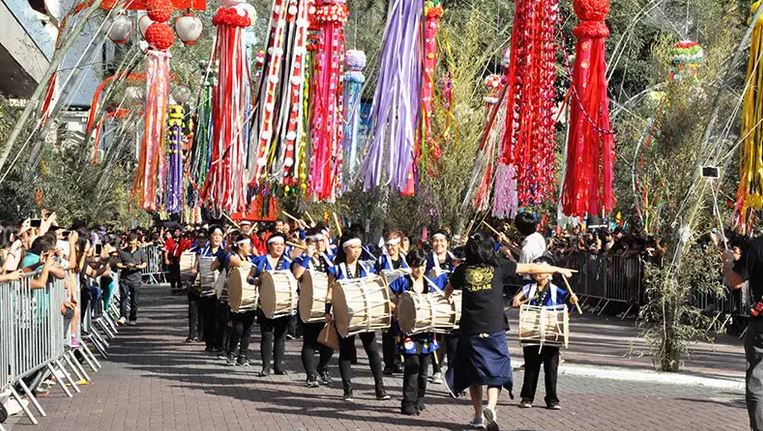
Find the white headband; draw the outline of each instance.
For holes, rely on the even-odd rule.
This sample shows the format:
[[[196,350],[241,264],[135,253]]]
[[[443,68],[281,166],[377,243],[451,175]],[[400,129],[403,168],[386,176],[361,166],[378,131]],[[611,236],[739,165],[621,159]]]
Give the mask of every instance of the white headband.
[[[434,239],[438,237],[442,237],[443,239],[447,241],[447,236],[441,233],[437,233],[432,236],[432,239]]]
[[[324,235],[322,234],[315,234],[317,235],[308,236],[307,239],[310,240],[316,241],[320,241],[324,239]]]
[[[267,242],[269,244],[277,243],[284,244],[285,242],[282,236],[274,236],[270,238],[269,238]]]
[[[240,240],[235,243],[240,246],[241,245],[248,244],[246,243],[251,244],[251,240],[249,238],[245,238],[245,239]]]
[[[362,245],[362,241],[358,238],[351,238],[343,243],[342,246],[343,249],[346,248],[353,246],[360,246]]]
[[[400,237],[397,237],[387,240],[385,244],[388,245],[396,245],[400,243],[401,242],[401,238]]]
[[[216,234],[214,233],[218,232],[222,235],[225,233],[218,227],[219,228],[214,228],[211,233],[212,234]]]

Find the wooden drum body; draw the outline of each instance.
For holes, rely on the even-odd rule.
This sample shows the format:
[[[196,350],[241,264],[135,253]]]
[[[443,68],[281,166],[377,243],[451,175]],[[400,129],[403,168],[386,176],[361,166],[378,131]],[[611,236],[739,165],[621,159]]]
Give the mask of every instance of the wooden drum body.
[[[524,345],[547,345],[567,347],[569,342],[569,315],[566,306],[562,305],[554,307],[543,307],[524,304],[520,307],[519,324],[519,340]]]
[[[216,281],[219,276],[219,271],[213,271],[211,267],[213,263],[217,258],[213,256],[199,256],[199,281],[201,286],[203,290],[208,290],[212,289]]]
[[[316,271],[305,271],[299,284],[299,312],[301,320],[305,323],[310,323],[323,322],[325,314],[325,300],[328,288],[328,278],[327,274]]]
[[[286,270],[278,271],[264,271],[260,277],[260,306],[266,318],[271,319],[292,315],[296,312],[298,303],[298,283],[290,271]]]
[[[390,327],[392,320],[392,308],[389,289],[382,277],[372,276],[359,279],[345,280],[335,283],[333,290],[332,302],[335,325],[340,336],[345,337],[364,332],[372,332],[376,330],[384,330]]]
[[[188,282],[192,282],[195,277],[194,271],[195,267],[195,261],[197,254],[193,252],[183,252],[180,257],[179,261],[179,265],[180,269],[181,279]]]
[[[258,299],[258,292],[255,285],[248,283],[247,279],[251,270],[251,266],[247,266],[242,268],[236,267],[229,270],[228,273],[229,305],[234,312],[244,309],[255,309]]]
[[[408,335],[424,332],[449,333],[452,329],[458,329],[461,316],[461,306],[462,300],[461,291],[454,291],[451,296],[452,303],[446,300],[443,294],[437,293],[426,294],[407,291],[400,295],[398,303],[398,322],[402,331]]]
[[[387,285],[391,285],[394,281],[403,276],[411,273],[410,269],[405,269],[401,268],[396,270],[385,270],[381,271],[381,275],[384,279]]]

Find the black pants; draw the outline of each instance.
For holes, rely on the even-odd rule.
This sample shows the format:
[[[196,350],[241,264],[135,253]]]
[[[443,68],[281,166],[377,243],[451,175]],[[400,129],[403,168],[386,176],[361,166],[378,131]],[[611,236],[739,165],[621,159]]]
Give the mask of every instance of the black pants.
[[[202,336],[205,342],[206,347],[211,349],[215,347],[215,335],[216,321],[215,317],[216,305],[216,297],[212,295],[210,296],[202,296],[199,298],[198,307],[199,311],[200,325],[202,332]]]
[[[401,362],[400,355],[396,353],[395,331],[391,329],[382,333],[382,350],[383,360],[385,368],[401,367]]]
[[[323,372],[327,370],[329,362],[333,354],[333,349],[319,343],[318,338],[320,332],[324,326],[323,322],[311,323],[303,324],[303,344],[301,352],[301,358],[308,380],[316,380],[318,372]],[[316,349],[319,353],[319,359],[316,365],[315,355]]]
[[[294,338],[300,338],[303,334],[303,325],[298,315],[290,316],[287,330],[287,334],[290,335]]]
[[[559,348],[551,346],[543,346],[540,350],[538,345],[523,347],[523,352],[525,364],[523,385],[521,392],[521,400],[532,402],[534,399],[539,377],[541,363],[543,363],[546,394],[545,401],[547,405],[558,404],[559,402],[556,389],[559,358]]]
[[[137,321],[138,295],[141,284],[140,280],[129,280],[119,279],[121,297],[120,300],[120,311],[123,318],[128,318],[128,303],[129,305],[129,321]]]
[[[751,430],[758,431],[763,430],[763,319],[757,318],[751,318],[748,324],[747,331],[745,334],[744,345],[748,367],[746,371],[746,401]]]
[[[287,329],[289,324],[289,316],[286,316],[274,319],[267,319],[261,311],[258,317],[261,330],[261,357],[263,370],[271,370],[271,363],[273,363],[273,369],[277,372],[283,371],[284,367],[285,345]]]
[[[194,339],[199,337],[200,329],[200,322],[199,309],[200,297],[198,293],[193,292],[189,290],[188,295],[188,309],[189,329],[188,338]]]
[[[230,307],[227,301],[220,301],[216,301],[215,322],[214,339],[213,344],[216,349],[220,351],[227,351],[230,334],[230,329],[229,324],[231,317],[231,312]]]
[[[402,409],[405,410],[421,409],[424,404],[424,397],[426,392],[427,380],[427,369],[430,355],[425,355],[418,354],[414,355],[404,355],[403,397],[402,403]]]
[[[455,366],[457,354],[456,356],[460,335],[460,330],[455,330],[443,336],[446,349],[446,355],[448,364],[448,368],[449,367]],[[442,361],[442,359],[439,360]]]
[[[360,333],[359,336],[367,355],[377,391],[384,389],[382,373],[382,361],[380,355],[375,332]],[[340,339],[339,367],[343,385],[345,390],[352,390],[352,373],[351,364],[357,355],[355,344],[355,335]]]
[[[168,276],[168,283],[169,281],[171,291],[182,290],[182,285],[180,273],[180,269],[179,262],[175,260],[171,260],[168,269],[169,269]]]
[[[238,312],[231,312],[231,319],[233,324],[230,336],[229,351],[231,355],[237,355],[240,357],[246,357],[248,349],[256,313],[253,309],[248,311]]]

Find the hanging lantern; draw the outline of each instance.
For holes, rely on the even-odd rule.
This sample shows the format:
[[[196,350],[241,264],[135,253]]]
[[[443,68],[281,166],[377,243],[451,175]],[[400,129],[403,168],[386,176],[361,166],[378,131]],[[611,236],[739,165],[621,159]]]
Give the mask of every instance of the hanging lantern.
[[[147,30],[150,25],[154,23],[147,15],[144,15],[139,18],[138,23],[138,28],[141,35],[145,40],[146,29]]]
[[[116,44],[122,44],[127,42],[132,34],[133,28],[133,22],[129,17],[122,15],[118,15],[112,22],[108,32],[109,39]]]
[[[176,32],[181,41],[187,46],[195,45],[201,35],[203,28],[202,21],[197,17],[191,14],[187,14],[176,19],[174,26]]]

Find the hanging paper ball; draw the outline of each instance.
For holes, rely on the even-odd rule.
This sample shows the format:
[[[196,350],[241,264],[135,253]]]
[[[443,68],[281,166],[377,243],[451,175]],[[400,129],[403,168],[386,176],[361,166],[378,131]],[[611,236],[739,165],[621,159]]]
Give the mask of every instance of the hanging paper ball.
[[[150,25],[154,23],[147,15],[144,15],[139,18],[138,23],[138,28],[141,35],[145,40],[145,35],[146,31]]]
[[[224,6],[230,8],[242,3],[245,3],[246,0],[223,0],[222,3]]]
[[[122,44],[127,42],[132,34],[133,28],[133,24],[132,19],[123,15],[118,15],[112,22],[108,32],[108,36],[111,41],[117,44]]]
[[[170,26],[165,23],[153,23],[146,31],[145,38],[146,40],[152,48],[162,51],[166,50],[174,44],[174,34]]]
[[[239,14],[238,10],[234,8],[227,8],[223,7],[218,9],[217,14],[213,17],[212,22],[215,26],[223,25],[239,27],[249,27],[252,22],[247,14]]]
[[[705,61],[704,51],[701,45],[697,42],[689,40],[685,40],[676,43],[671,50],[671,68],[669,76],[671,80],[678,80],[684,77],[695,77],[699,66]]]
[[[578,18],[582,21],[603,21],[609,12],[610,7],[609,0],[573,0],[573,8]]]
[[[187,46],[195,45],[201,35],[203,28],[202,20],[191,14],[187,14],[180,17],[175,20],[174,27],[177,34],[181,41]]]
[[[264,65],[265,59],[265,54],[264,50],[259,50],[256,54],[255,58],[255,62],[258,67],[260,68]]]
[[[325,3],[316,8],[314,19],[315,23],[320,24],[326,24],[331,23],[344,24],[346,21],[349,14],[348,8],[344,2],[340,2],[332,4]]]
[[[251,23],[256,22],[257,16],[256,8],[252,4],[244,2],[245,3],[240,3],[235,6],[234,7],[239,14],[240,15],[248,17]]]
[[[499,99],[498,97],[503,88],[505,84],[501,75],[497,74],[492,74],[485,77],[484,84],[487,90],[487,94],[484,98],[485,103],[493,104],[497,103]]]
[[[137,101],[143,100],[144,98],[144,89],[140,87],[134,86],[130,86],[125,89],[125,93],[128,98]]]
[[[345,64],[348,70],[362,70],[366,66],[367,60],[366,56],[364,51],[351,49],[346,51],[345,58]]]
[[[145,3],[147,12],[147,16],[154,22],[162,23],[168,21],[171,17],[174,10],[173,4],[168,0],[146,0]]]

